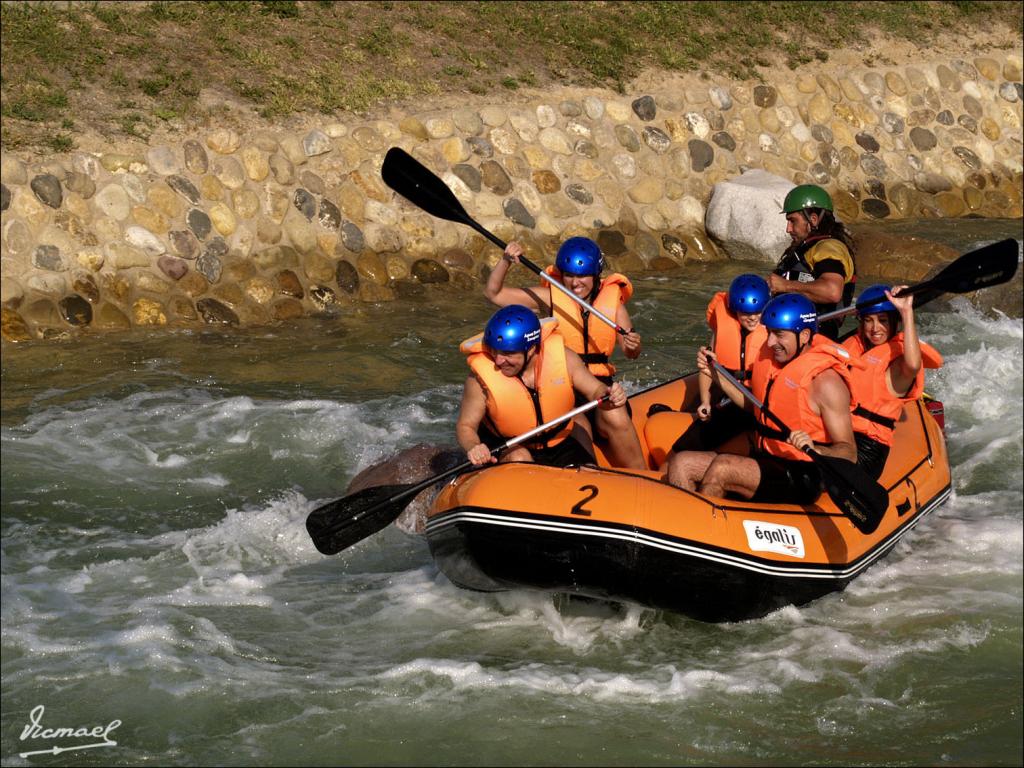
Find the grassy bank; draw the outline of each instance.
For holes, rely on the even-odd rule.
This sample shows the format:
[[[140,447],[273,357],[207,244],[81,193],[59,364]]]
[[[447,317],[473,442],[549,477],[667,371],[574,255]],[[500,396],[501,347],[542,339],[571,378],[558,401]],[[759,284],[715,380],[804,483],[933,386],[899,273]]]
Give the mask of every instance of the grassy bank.
[[[146,137],[159,125],[176,127],[203,120],[207,106],[199,96],[207,87],[254,107],[264,118],[277,119],[300,112],[365,113],[385,104],[446,94],[484,94],[552,84],[599,85],[620,89],[644,69],[717,72],[740,78],[757,77],[760,67],[826,61],[836,48],[855,46],[879,34],[907,40],[925,49],[938,36],[951,33],[969,41],[973,30],[1005,30],[1006,46],[1020,40],[1022,2],[405,2],[265,2],[102,2],[2,3],[2,146],[60,152],[74,148],[77,132],[87,128],[109,138]]]

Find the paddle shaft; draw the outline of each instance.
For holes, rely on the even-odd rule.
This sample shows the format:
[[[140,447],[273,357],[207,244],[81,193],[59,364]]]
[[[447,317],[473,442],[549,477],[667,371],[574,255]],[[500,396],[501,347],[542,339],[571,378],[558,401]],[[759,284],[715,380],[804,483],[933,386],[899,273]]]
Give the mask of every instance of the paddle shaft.
[[[411,498],[432,485],[472,467],[473,463],[467,460],[450,469],[404,489],[353,516],[344,518],[318,534],[319,538],[327,538],[343,528],[351,526],[360,520],[387,506],[392,505],[406,498]],[[492,454],[497,454],[516,446],[578,415],[593,409],[610,397],[606,395],[578,407],[554,419],[509,440],[492,450]]]
[[[728,370],[715,360],[711,360],[712,363],[717,371],[724,377],[769,418],[788,436],[792,431],[777,416],[766,408],[763,403],[758,400],[755,395],[733,376]]]
[[[469,215],[448,186],[425,166],[399,147],[392,147],[386,154],[382,169],[382,178],[388,186],[422,209],[436,216],[468,225],[504,251],[507,244],[482,226]],[[520,256],[520,261],[544,280],[622,335],[630,332],[579,297],[524,256]]]
[[[920,296],[914,303],[915,308],[923,305],[945,292],[963,293],[1007,282],[1015,275],[1017,266],[1017,243],[1011,237],[961,255],[931,279],[907,287],[893,295],[897,297]],[[886,300],[884,295],[872,300],[842,308],[818,316],[819,322],[846,316]]]

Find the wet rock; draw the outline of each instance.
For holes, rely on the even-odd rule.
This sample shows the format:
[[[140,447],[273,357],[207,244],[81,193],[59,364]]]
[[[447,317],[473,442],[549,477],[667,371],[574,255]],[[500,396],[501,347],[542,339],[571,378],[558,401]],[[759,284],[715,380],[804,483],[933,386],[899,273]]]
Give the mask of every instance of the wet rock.
[[[883,177],[887,174],[888,169],[885,163],[877,155],[865,153],[861,155],[859,164],[867,176]]]
[[[298,211],[310,222],[316,214],[317,207],[315,198],[310,192],[303,188],[297,188],[293,197],[293,204]]]
[[[487,139],[483,137],[474,137],[466,139],[472,153],[480,157],[489,158],[493,157],[494,151],[492,143]]]
[[[656,115],[657,110],[655,101],[653,97],[649,95],[645,95],[633,101],[631,105],[634,113],[642,120],[647,121],[653,120]]]
[[[191,181],[184,177],[179,175],[169,175],[166,180],[168,185],[184,198],[194,205],[198,203],[201,197],[198,190]]]
[[[617,256],[625,253],[627,249],[624,236],[622,232],[615,230],[602,230],[597,237],[597,242],[602,252],[608,256]]]
[[[220,278],[222,271],[222,263],[221,259],[217,254],[216,250],[212,250],[208,247],[196,260],[196,271],[205,277],[208,282],[212,284],[216,283]]]
[[[333,290],[326,286],[312,286],[310,290],[309,297],[314,306],[321,312],[332,314],[337,311],[337,297]]]
[[[667,233],[661,235],[662,248],[677,262],[681,264],[685,261],[687,250],[686,244],[679,238]]]
[[[665,153],[669,148],[671,144],[671,140],[665,132],[655,127],[649,126],[645,126],[642,133],[645,143],[654,151],[659,154]]]
[[[5,184],[0,183],[0,211],[6,211],[10,207],[11,197],[10,191]]]
[[[360,281],[358,273],[354,265],[347,261],[341,259],[336,266],[336,281],[340,289],[349,294],[354,294],[358,292]]]
[[[298,299],[302,299],[305,294],[303,287],[296,274],[291,270],[282,270],[276,277],[279,292],[285,295],[291,296]]]
[[[460,163],[452,166],[452,173],[457,177],[473,192],[479,192],[481,189],[482,178],[480,172],[473,166],[464,163]]]
[[[911,129],[910,134],[911,141],[917,150],[922,151],[927,151],[935,147],[937,143],[935,135],[931,131],[919,126]]]
[[[976,134],[978,129],[978,124],[974,117],[966,114],[962,114],[958,116],[957,121],[960,126],[974,134]]]
[[[412,276],[418,281],[425,284],[450,282],[450,275],[447,269],[436,261],[429,259],[418,259],[413,264],[411,270]]]
[[[195,235],[191,231],[177,230],[168,233],[168,238],[175,253],[183,259],[194,260],[197,256],[199,252],[199,243]]]
[[[502,167],[496,161],[490,160],[482,162],[480,168],[482,181],[484,186],[495,194],[500,196],[508,194],[512,189],[512,185],[508,175]]]
[[[878,141],[870,134],[866,132],[860,132],[856,134],[855,141],[860,146],[866,151],[872,153],[877,153],[880,148]]]
[[[874,219],[883,219],[888,217],[891,212],[888,204],[884,201],[874,198],[866,198],[861,203],[861,207],[865,214]]]
[[[734,151],[736,147],[736,142],[730,134],[726,132],[717,132],[712,137],[713,142],[720,147],[728,151]]]
[[[337,230],[341,224],[341,212],[335,204],[325,198],[321,200],[318,217],[319,224],[328,230]]]
[[[34,177],[30,183],[30,187],[38,200],[51,208],[56,209],[60,207],[63,200],[63,193],[60,182],[56,177],[51,174],[41,174]]]
[[[691,162],[691,166],[694,172],[701,172],[711,165],[714,158],[714,151],[712,147],[704,141],[697,139],[691,139],[688,143],[688,148]]]
[[[640,144],[639,139],[635,131],[631,126],[623,124],[617,124],[614,129],[614,134],[620,145],[630,152],[637,152],[640,148]]]
[[[962,146],[955,146],[952,151],[960,158],[964,165],[973,170],[978,170],[982,167],[982,163],[978,156],[973,151],[966,147]]]
[[[184,142],[182,146],[184,154],[185,165],[188,170],[197,175],[205,174],[208,170],[209,165],[206,151],[198,141],[190,139]]]
[[[936,116],[936,122],[937,122],[943,125],[950,126],[954,124],[954,116],[950,110],[941,110]]]
[[[75,291],[92,303],[96,303],[100,299],[99,289],[95,281],[91,275],[84,274],[76,277],[72,286]]]
[[[195,236],[200,240],[205,240],[212,230],[212,223],[210,218],[202,209],[192,208],[186,215],[186,224]]]
[[[239,324],[239,319],[236,313],[228,307],[215,299],[209,298],[204,298],[196,301],[196,309],[204,321],[209,324],[223,324],[235,326]]]
[[[2,338],[10,342],[17,342],[28,341],[33,338],[25,321],[18,312],[11,308],[3,307],[0,313],[0,334]]]
[[[574,183],[566,186],[566,195],[572,199],[584,205],[591,205],[593,202],[593,196],[582,184]]]
[[[827,126],[819,124],[815,124],[811,126],[811,135],[817,141],[831,144],[834,140],[834,136],[832,130]]]
[[[58,272],[67,270],[59,248],[50,244],[39,244],[33,252],[32,263],[36,268],[41,269]]]
[[[92,322],[93,312],[91,305],[82,297],[77,295],[72,295],[63,298],[58,303],[58,308],[63,319],[68,323],[75,326],[84,326],[88,325]]]
[[[865,181],[865,188],[870,196],[885,200],[886,198],[886,191],[884,183],[880,179],[874,178],[870,178]]]
[[[931,194],[952,190],[952,185],[950,181],[943,176],[932,172],[921,171],[915,174],[914,179],[914,183],[918,190]]]
[[[354,253],[361,253],[365,245],[365,239],[363,233],[357,225],[351,222],[344,222],[341,227],[341,240],[345,248]]]
[[[169,277],[174,280],[180,280],[188,271],[188,263],[182,259],[167,254],[163,254],[157,261],[157,265],[160,270]]]
[[[774,106],[777,99],[777,92],[774,87],[767,85],[759,85],[754,88],[753,93],[754,103],[759,107],[765,108]]]
[[[510,198],[503,202],[502,209],[507,218],[515,223],[530,229],[534,228],[536,224],[534,217],[529,213],[521,201],[517,198]]]

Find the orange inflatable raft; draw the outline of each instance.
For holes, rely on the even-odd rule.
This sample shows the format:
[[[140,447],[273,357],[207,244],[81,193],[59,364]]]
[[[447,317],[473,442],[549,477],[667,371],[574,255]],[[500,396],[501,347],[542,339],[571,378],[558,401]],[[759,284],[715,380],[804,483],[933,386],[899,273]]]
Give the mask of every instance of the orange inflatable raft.
[[[598,449],[598,464],[558,469],[526,463],[499,464],[458,477],[442,489],[428,513],[426,532],[433,557],[444,574],[457,586],[483,591],[529,588],[631,602],[682,613],[704,621],[733,621],[759,617],[788,604],[800,605],[840,589],[886,554],[926,514],[950,496],[950,474],[943,432],[923,399],[906,405],[895,430],[895,441],[880,482],[889,492],[890,506],[876,532],[861,534],[825,494],[809,507],[707,497],[670,486],[656,470],[677,437],[690,423],[698,395],[693,374],[631,396],[633,419],[651,470],[627,471],[612,468]],[[740,436],[726,449],[744,453],[748,440]],[[676,410],[650,413],[656,403]],[[938,416],[942,406],[930,404]]]

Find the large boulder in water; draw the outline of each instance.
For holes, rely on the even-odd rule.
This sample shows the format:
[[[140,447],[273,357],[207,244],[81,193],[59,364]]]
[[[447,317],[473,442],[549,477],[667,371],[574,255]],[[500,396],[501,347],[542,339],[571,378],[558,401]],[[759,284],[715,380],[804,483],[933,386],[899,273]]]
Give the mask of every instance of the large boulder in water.
[[[358,473],[350,483],[346,491],[347,495],[368,487],[414,483],[425,480],[435,475],[440,474],[466,460],[465,452],[450,446],[440,446],[421,443],[382,460]],[[422,490],[407,506],[394,524],[405,532],[412,534],[423,534],[427,511],[440,489],[439,483]]]
[[[774,264],[792,241],[786,233],[786,222],[781,213],[785,196],[795,185],[787,179],[759,169],[745,171],[738,177],[714,184],[705,216],[705,228],[709,235],[721,245],[732,258],[760,260]]]

